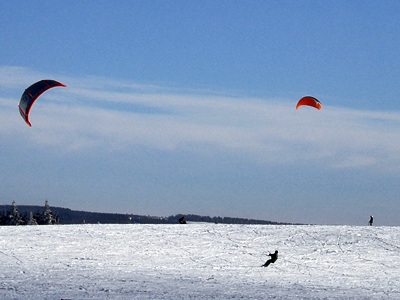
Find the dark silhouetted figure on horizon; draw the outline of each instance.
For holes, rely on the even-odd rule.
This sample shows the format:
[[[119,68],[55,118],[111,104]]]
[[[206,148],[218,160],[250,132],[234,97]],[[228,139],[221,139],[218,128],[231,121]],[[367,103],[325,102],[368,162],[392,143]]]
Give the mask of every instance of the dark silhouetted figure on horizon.
[[[183,216],[180,218],[179,219],[179,223],[182,224],[186,224],[186,222]]]
[[[373,219],[374,219],[372,215],[370,216],[369,225],[372,226],[373,224]]]
[[[264,267],[268,267],[270,265],[268,264],[274,263],[275,263],[275,262],[278,258],[278,250],[275,251],[275,252],[271,254],[270,252],[268,255],[268,256],[272,257],[264,263],[266,264],[261,265]]]

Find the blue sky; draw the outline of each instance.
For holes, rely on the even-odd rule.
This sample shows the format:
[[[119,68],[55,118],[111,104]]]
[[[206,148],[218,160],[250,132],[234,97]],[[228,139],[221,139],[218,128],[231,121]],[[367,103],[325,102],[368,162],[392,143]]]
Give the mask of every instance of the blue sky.
[[[156,215],[162,216],[179,213],[255,218],[286,222],[365,225],[373,213],[377,225],[398,225],[400,164],[398,153],[400,121],[399,99],[400,3],[396,1],[33,1],[2,1],[0,7],[2,12],[0,38],[0,167],[0,203],[41,204],[47,199],[51,205],[83,210]],[[68,87],[49,90],[35,104],[31,112],[32,127],[28,127],[19,115],[17,105],[23,89],[44,77],[64,82]],[[314,95],[324,104],[321,111],[306,107],[296,111],[295,104],[303,95]]]

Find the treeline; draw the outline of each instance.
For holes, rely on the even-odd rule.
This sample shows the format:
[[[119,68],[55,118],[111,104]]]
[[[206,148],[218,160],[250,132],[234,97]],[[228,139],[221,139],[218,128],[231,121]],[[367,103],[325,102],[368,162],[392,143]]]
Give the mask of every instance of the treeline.
[[[7,225],[62,224],[94,224],[98,223],[107,224],[178,224],[180,218],[184,217],[185,221],[190,224],[191,223],[199,222],[219,224],[246,224],[269,225],[292,225],[292,223],[286,223],[252,219],[227,217],[214,217],[189,214],[179,214],[166,217],[149,216],[130,214],[104,213],[81,211],[77,211],[66,208],[54,207],[50,208],[46,200],[44,209],[38,206],[22,205],[18,207],[14,200],[12,205],[0,205],[0,212],[2,209],[4,213],[0,213],[0,225]]]
[[[185,214],[172,215],[174,216],[167,217],[168,223],[177,223],[177,220],[182,217],[188,222],[200,222],[220,224],[239,224],[262,225],[294,225],[291,223],[285,223],[262,220],[242,218],[227,217],[213,216],[215,217],[206,216],[202,216],[190,214],[184,215]]]
[[[59,224],[60,222],[59,216],[57,214],[53,214],[50,208],[47,200],[46,199],[44,209],[40,211],[39,207],[34,211],[32,210],[28,212],[26,210],[22,213],[20,213],[19,209],[15,201],[13,201],[10,207],[0,213],[0,225],[50,225]]]

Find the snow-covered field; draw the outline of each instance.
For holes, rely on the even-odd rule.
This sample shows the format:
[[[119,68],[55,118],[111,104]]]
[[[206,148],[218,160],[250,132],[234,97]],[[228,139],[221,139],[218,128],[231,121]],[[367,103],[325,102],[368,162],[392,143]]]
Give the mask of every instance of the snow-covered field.
[[[97,225],[28,226],[0,227],[0,299],[240,299],[400,299],[400,227],[298,226],[268,226],[204,224],[170,225]],[[278,261],[267,268],[260,267],[267,258],[266,254],[277,249],[280,255]]]

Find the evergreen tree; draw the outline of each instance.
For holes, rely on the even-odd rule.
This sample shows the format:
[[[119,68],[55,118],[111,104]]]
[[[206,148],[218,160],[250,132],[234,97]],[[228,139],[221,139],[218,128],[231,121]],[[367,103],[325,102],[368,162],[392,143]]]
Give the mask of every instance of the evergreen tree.
[[[55,215],[53,221],[54,219],[54,223],[52,224],[58,224],[56,225],[60,224],[60,218],[58,214]]]
[[[27,225],[38,225],[38,224],[35,218],[34,217],[33,213],[31,212],[30,211],[30,216],[28,222],[27,220]]]
[[[22,218],[19,213],[18,208],[15,201],[13,201],[12,204],[12,209],[11,213],[9,217],[9,225],[22,225],[23,223],[23,222]]]
[[[54,220],[53,215],[49,206],[48,201],[47,199],[45,202],[45,208],[43,222],[46,225],[50,225],[55,223],[55,218]]]

